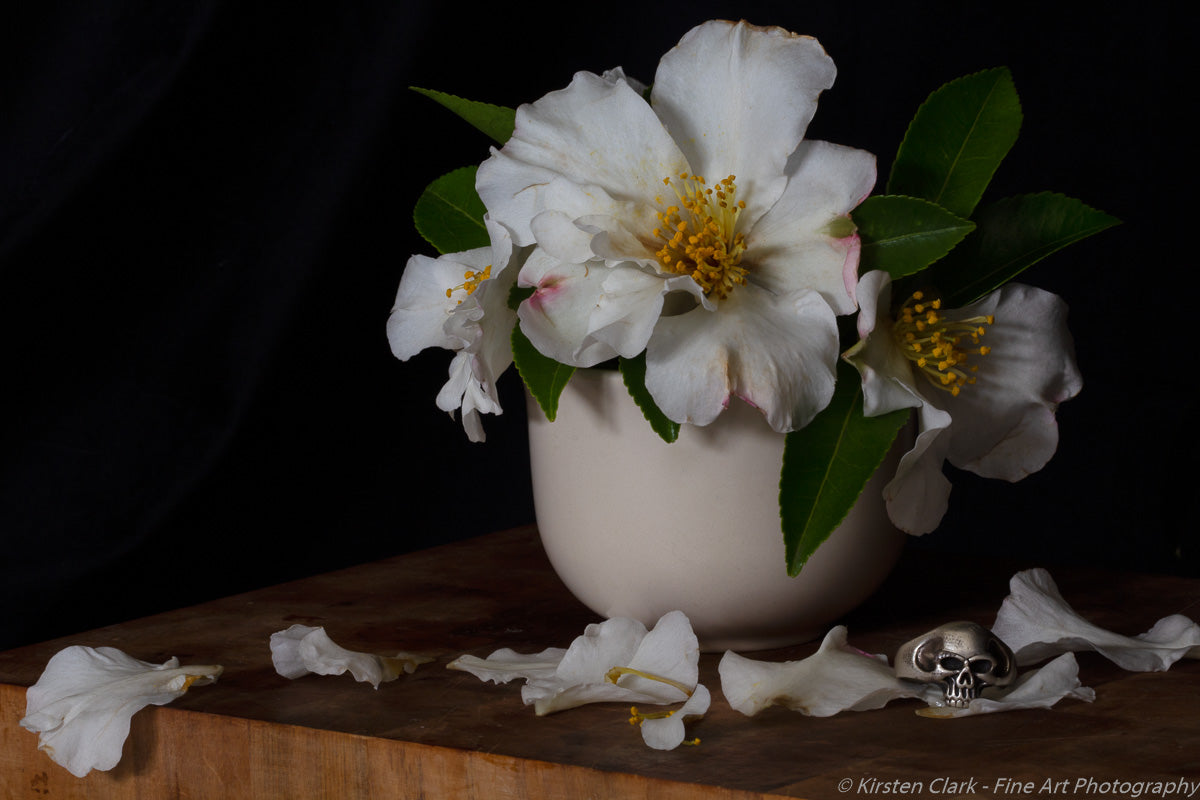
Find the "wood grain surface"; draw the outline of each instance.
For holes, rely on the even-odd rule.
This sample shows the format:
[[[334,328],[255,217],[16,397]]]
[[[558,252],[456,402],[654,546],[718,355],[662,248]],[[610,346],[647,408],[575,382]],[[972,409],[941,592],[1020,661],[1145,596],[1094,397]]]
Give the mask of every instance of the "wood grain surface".
[[[1127,674],[1093,652],[1079,655],[1081,679],[1098,693],[1094,703],[1065,700],[1054,708],[943,721],[918,717],[910,700],[881,709],[817,719],[774,707],[750,719],[732,710],[719,693],[718,653],[701,657],[701,680],[715,691],[712,710],[690,730],[702,743],[665,753],[648,749],[628,723],[626,706],[597,704],[539,718],[520,701],[519,682],[498,686],[443,667],[464,652],[484,656],[501,646],[527,652],[566,645],[597,617],[567,594],[545,560],[533,528],[519,528],[0,653],[0,798],[300,798],[413,797],[436,798],[684,798],[833,797],[888,793],[919,797],[1086,795],[1089,785],[1077,782],[1200,780],[1200,661],[1184,661],[1165,673]],[[36,749],[37,737],[19,727],[25,693],[55,652],[71,644],[117,647],[142,660],[224,665],[219,682],[194,689],[168,706],[137,713],[120,765],[77,780]],[[991,624],[1013,571],[1033,564],[959,564],[911,551],[877,597],[846,619],[851,645],[891,655],[902,642],[952,617]],[[1123,633],[1138,634],[1169,613],[1200,617],[1200,580],[1051,566],[1067,601],[1097,624]],[[269,635],[296,623],[324,626],[333,640],[350,649],[384,653],[402,650],[429,655],[434,661],[376,690],[345,675],[283,679],[272,670]],[[804,658],[817,648],[814,642],[753,657],[776,660]]]

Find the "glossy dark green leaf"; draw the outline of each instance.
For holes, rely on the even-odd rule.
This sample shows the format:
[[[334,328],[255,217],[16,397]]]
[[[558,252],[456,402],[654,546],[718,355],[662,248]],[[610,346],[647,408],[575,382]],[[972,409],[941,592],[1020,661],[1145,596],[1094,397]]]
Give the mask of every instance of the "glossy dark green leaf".
[[[1055,251],[1119,224],[1120,220],[1070,197],[1048,192],[1007,198],[983,209],[976,216],[977,228],[964,242],[928,273],[927,279],[938,291],[948,307],[960,307],[978,299],[1009,281],[1025,269]]]
[[[619,360],[619,366],[626,388],[655,432],[665,441],[669,443],[676,441],[681,425],[669,419],[656,404],[645,385],[646,365],[644,352],[635,358]]]
[[[958,78],[935,91],[918,110],[906,133],[893,164],[886,192],[924,198],[940,205],[960,217],[970,217],[997,168],[1018,137],[1022,119],[1019,99],[1009,69],[1001,67]]]
[[[852,215],[862,242],[860,274],[873,269],[887,271],[894,279],[920,271],[944,256],[975,228],[975,224],[953,214],[934,203],[918,198],[894,195],[877,195],[868,198],[853,211]]]
[[[862,414],[863,400],[858,372],[850,365],[839,361],[836,391],[832,401],[808,426],[786,435],[780,486],[780,511],[789,575],[797,575],[808,559],[842,522],[887,454],[896,436],[909,417],[908,408],[870,419]]]
[[[511,339],[514,365],[529,391],[549,421],[553,422],[556,418],[559,399],[575,368],[560,363],[544,355],[535,348],[517,325],[513,329]]]
[[[500,144],[507,142],[514,130],[515,111],[509,108],[479,101],[469,100],[443,92],[417,87],[409,87],[413,90],[437,102]]]
[[[486,210],[475,189],[475,166],[467,166],[444,175],[430,183],[414,206],[413,216],[415,227],[424,238],[441,253],[452,253],[489,245],[489,237],[483,219]]]

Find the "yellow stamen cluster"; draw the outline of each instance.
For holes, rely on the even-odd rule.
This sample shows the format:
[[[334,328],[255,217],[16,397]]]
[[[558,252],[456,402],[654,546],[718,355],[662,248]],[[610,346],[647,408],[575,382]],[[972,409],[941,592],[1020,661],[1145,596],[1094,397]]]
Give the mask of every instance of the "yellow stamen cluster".
[[[468,296],[474,293],[481,283],[491,277],[491,273],[492,265],[488,265],[482,271],[467,270],[464,274],[464,283],[451,287],[446,290],[446,297],[450,298],[455,290],[461,289],[465,291]],[[462,298],[457,303],[461,304]]]
[[[964,319],[950,319],[941,312],[941,301],[937,299],[926,300],[924,294],[919,291],[913,293],[897,313],[892,332],[907,359],[911,362],[937,387],[957,396],[963,387],[977,382],[973,374],[978,370],[978,365],[967,364],[970,355],[986,355],[991,348],[979,344],[987,326],[994,323],[994,316],[976,316]]]
[[[662,180],[674,190],[679,203],[655,214],[662,225],[653,230],[654,239],[663,244],[655,254],[661,265],[668,271],[692,276],[707,295],[715,299],[724,299],[735,285],[745,285],[747,271],[740,263],[745,247],[744,234],[736,232],[738,217],[746,202],[736,200],[735,176],[731,175],[709,188],[703,177],[684,172],[675,179],[668,177]]]

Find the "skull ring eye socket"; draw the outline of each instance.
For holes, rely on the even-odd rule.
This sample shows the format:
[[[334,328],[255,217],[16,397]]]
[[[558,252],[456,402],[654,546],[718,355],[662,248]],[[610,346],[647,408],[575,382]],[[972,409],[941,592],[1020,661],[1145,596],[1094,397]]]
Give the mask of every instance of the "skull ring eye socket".
[[[940,685],[947,705],[965,708],[986,686],[1008,686],[1016,676],[1015,660],[1010,649],[989,630],[975,623],[959,621],[941,626],[901,646],[895,657],[895,673],[903,679]]]

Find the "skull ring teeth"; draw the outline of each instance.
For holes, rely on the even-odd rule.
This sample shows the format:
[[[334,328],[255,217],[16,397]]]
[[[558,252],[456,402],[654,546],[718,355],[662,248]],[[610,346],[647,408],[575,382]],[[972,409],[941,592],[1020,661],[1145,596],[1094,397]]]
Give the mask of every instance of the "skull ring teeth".
[[[897,677],[908,680],[941,685],[947,705],[965,709],[985,686],[1008,686],[1016,677],[1016,663],[1011,649],[988,629],[973,622],[956,621],[942,625],[902,645],[897,652],[894,664]]]

